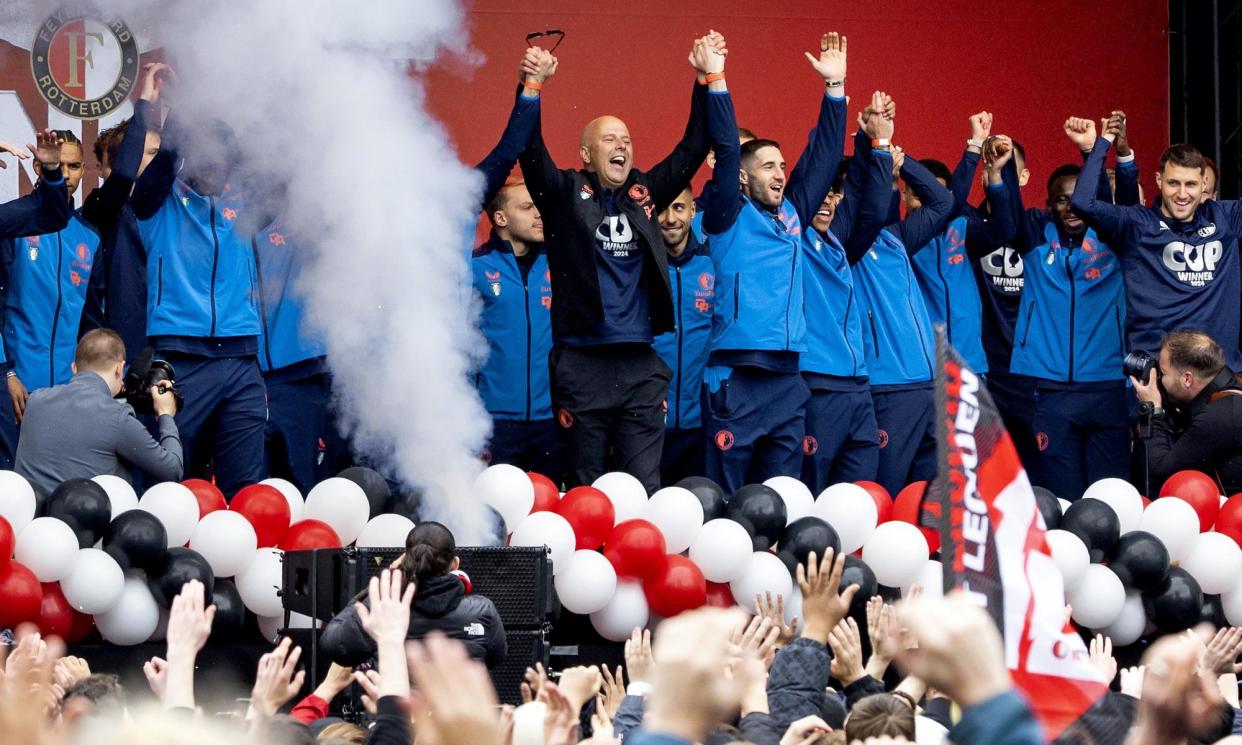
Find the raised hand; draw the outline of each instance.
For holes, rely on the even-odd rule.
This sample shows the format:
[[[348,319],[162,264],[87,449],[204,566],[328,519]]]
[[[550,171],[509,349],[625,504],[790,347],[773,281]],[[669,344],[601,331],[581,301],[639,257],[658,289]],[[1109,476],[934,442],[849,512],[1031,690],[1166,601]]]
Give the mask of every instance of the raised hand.
[[[847,58],[847,38],[835,32],[830,32],[823,35],[820,42],[820,53],[817,57],[808,52],[804,53],[807,59],[815,70],[824,80],[828,84],[833,84],[834,88],[842,84],[846,78]]]
[[[861,641],[857,623],[851,618],[847,617],[838,623],[829,636],[829,645],[834,655],[830,665],[830,674],[846,687],[863,677],[866,673],[863,666]]]
[[[361,699],[365,709],[374,717],[377,712],[376,703],[380,697],[379,688],[381,678],[377,670],[372,669],[364,672],[358,671],[353,672],[352,676],[353,682],[357,683],[363,691]]]
[[[1094,121],[1088,118],[1071,117],[1064,123],[1063,128],[1067,136],[1081,151],[1088,151],[1093,148],[1097,135]]]
[[[673,734],[692,742],[703,740],[710,731],[736,712],[744,689],[744,681],[726,675],[727,649],[730,636],[738,623],[740,611],[735,609],[702,608],[664,620],[655,639],[654,690],[647,709],[645,729],[654,734]]]
[[[751,655],[764,662],[765,669],[770,667],[775,655],[777,642],[781,632],[779,627],[771,619],[760,615],[755,615],[743,627],[739,627],[732,641],[731,656],[739,658]]]
[[[92,675],[89,665],[84,659],[74,656],[66,656],[57,661],[54,670],[54,676],[57,684],[66,689],[78,682]]]
[[[163,63],[148,63],[144,65],[140,96],[143,100],[153,103],[158,102],[166,87],[176,80],[176,74],[172,67]]]
[[[958,592],[941,598],[906,599],[897,605],[898,620],[918,642],[918,649],[902,651],[899,658],[905,669],[931,687],[943,692],[966,709],[1012,687],[1006,667],[1000,634],[990,616]]]
[[[778,594],[774,601],[771,592],[766,592],[761,595],[756,595],[755,608],[757,615],[764,617],[772,621],[773,624],[779,631],[775,649],[779,650],[797,637],[798,623],[798,617],[793,618],[789,624],[785,623],[784,600],[782,595]]]
[[[36,138],[36,145],[26,145],[44,169],[51,169],[60,167],[60,159],[61,147],[64,142],[63,138],[53,130],[47,129],[37,133]]]
[[[528,667],[524,674],[524,682],[520,684],[520,692],[523,703],[530,703],[537,699],[539,693],[543,686],[548,680],[547,674],[541,662],[537,662],[535,668]]]
[[[872,96],[870,103],[859,115],[859,127],[869,136],[873,139],[891,139],[894,131],[895,105],[892,97],[881,91],[875,91]]]
[[[540,692],[539,701],[545,704],[544,731],[544,745],[573,745],[577,742],[578,728],[578,713],[581,707],[574,705],[574,701],[555,683],[549,683]]]
[[[798,720],[792,723],[781,738],[780,745],[812,745],[821,742],[820,735],[833,731],[830,726],[820,717],[812,715]]]
[[[415,711],[415,728],[420,738],[439,745],[474,745],[478,743],[499,743],[504,732],[495,713],[497,698],[486,669],[469,657],[463,645],[437,633],[428,636],[426,640],[409,644],[409,667],[418,689]]]
[[[717,32],[713,31],[706,36],[695,40],[690,57],[690,63],[700,74],[706,75],[724,72],[727,49],[724,45],[724,39]]]
[[[379,577],[372,577],[369,586],[370,608],[358,601],[355,606],[361,625],[378,644],[393,643],[402,644],[408,632],[410,621],[410,609],[416,586],[412,581],[402,590],[403,573],[385,569]]]
[[[894,180],[899,178],[904,162],[905,154],[902,148],[894,146],[891,151],[893,158],[893,162],[892,171]]]
[[[1140,698],[1142,693],[1144,679],[1145,667],[1141,666],[1120,669],[1120,693],[1130,696],[1136,699]]]
[[[989,183],[998,184],[1002,182],[1002,170],[1012,159],[1015,150],[1011,139],[1005,135],[998,135],[988,139],[985,145],[985,164],[988,173]]]
[[[205,607],[205,590],[203,584],[197,580],[192,580],[184,584],[180,592],[173,600],[170,610],[166,639],[170,654],[176,651],[188,652],[194,654],[201,650],[209,637],[216,610],[214,605]]]
[[[1128,142],[1126,115],[1122,110],[1114,110],[1110,116],[1110,121],[1115,123],[1115,136],[1114,145],[1117,155],[1123,157],[1128,157],[1132,152]]]
[[[879,595],[870,598],[866,607],[866,615],[868,634],[873,653],[867,663],[866,670],[874,678],[881,679],[890,664],[900,651],[901,647],[896,628],[895,609],[884,601]]]
[[[143,665],[143,669],[144,675],[152,692],[159,701],[163,702],[165,694],[167,670],[168,664],[164,659],[157,656],[152,658]]]
[[[832,549],[828,548],[822,561],[818,561],[815,552],[810,553],[805,565],[799,564],[796,571],[798,585],[803,599],[803,615],[806,624],[801,635],[827,645],[830,632],[848,613],[852,601],[859,588],[855,583],[842,590],[840,586],[845,560],[844,553],[835,557]]]
[[[1236,627],[1219,629],[1205,647],[1200,664],[1201,672],[1215,676],[1242,673],[1242,664],[1236,664],[1237,659],[1242,653],[1242,628]]]
[[[549,51],[541,47],[531,46],[525,51],[519,71],[519,79],[525,82],[533,82],[537,84],[542,84],[554,76],[559,63],[558,59]]]
[[[575,713],[580,710],[585,703],[599,693],[603,684],[603,678],[598,668],[586,666],[578,666],[562,671],[558,686],[561,694],[568,699]],[[549,687],[546,683],[543,690]]]
[[[264,717],[270,717],[295,696],[302,686],[305,678],[305,670],[295,670],[301,653],[301,647],[293,647],[291,639],[285,637],[274,650],[261,656],[258,665],[256,679],[253,687],[250,706],[253,712]]]
[[[1101,634],[1096,634],[1089,644],[1089,658],[1092,665],[1099,673],[1102,681],[1110,685],[1117,673],[1118,665],[1112,653],[1112,644],[1111,639]]]
[[[624,650],[625,664],[631,683],[638,682],[652,683],[651,675],[656,664],[653,656],[650,630],[639,628],[634,628],[630,639],[626,641]]]
[[[609,723],[619,709],[621,702],[625,695],[625,685],[622,665],[616,667],[615,675],[606,664],[599,667],[603,675],[603,686],[601,692],[597,697],[597,710],[601,705],[605,708]]]
[[[993,116],[990,112],[984,111],[969,116],[969,121],[971,129],[970,139],[983,142],[990,137],[993,120]]]

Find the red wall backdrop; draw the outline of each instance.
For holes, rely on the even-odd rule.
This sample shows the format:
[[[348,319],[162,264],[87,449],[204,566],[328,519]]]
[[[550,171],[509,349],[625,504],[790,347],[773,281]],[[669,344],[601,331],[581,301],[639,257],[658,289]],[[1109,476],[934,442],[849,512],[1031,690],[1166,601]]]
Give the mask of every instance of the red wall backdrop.
[[[1154,187],[1154,160],[1168,140],[1167,0],[1012,0],[1004,6],[960,0],[781,0],[716,0],[712,2],[590,3],[579,0],[474,0],[468,4],[471,47],[479,54],[442,59],[429,74],[429,103],[451,132],[465,162],[478,162],[495,143],[509,112],[525,33],[552,27],[567,31],[559,50],[559,74],[544,90],[544,130],[548,146],[562,168],[576,164],[579,128],[593,117],[610,112],[628,121],[639,167],[647,166],[666,153],[684,128],[692,74],[686,59],[693,38],[713,27],[725,35],[729,45],[728,78],[741,125],[779,141],[791,166],[801,150],[817,109],[822,84],[803,56],[804,51],[817,52],[820,33],[836,30],[848,35],[851,118],[876,88],[892,94],[898,106],[895,141],[916,157],[937,157],[953,168],[969,134],[967,116],[983,108],[995,114],[994,132],[1013,135],[1026,147],[1034,190],[1026,189],[1027,201],[1043,201],[1042,182],[1059,163],[1078,159],[1060,127],[1068,115],[1101,117],[1114,108],[1124,108],[1149,195]]]

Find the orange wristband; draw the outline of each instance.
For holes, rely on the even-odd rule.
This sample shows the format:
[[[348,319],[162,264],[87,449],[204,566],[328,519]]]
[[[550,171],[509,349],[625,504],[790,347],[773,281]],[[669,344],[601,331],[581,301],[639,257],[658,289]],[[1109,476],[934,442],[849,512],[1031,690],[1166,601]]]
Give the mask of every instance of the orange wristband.
[[[710,73],[705,76],[705,82],[709,84],[716,81],[725,79],[725,72],[718,72],[716,73]]]
[[[532,80],[524,81],[524,87],[531,90],[537,91],[541,91],[543,87],[541,83]]]

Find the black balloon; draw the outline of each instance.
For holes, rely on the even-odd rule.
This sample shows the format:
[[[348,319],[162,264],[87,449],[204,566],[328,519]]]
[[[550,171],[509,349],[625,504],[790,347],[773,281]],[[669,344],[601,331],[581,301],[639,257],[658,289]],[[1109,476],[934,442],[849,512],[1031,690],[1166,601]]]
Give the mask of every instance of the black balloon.
[[[839,537],[834,528],[821,518],[808,516],[794,521],[785,528],[779,540],[779,556],[792,573],[796,572],[796,566],[807,562],[808,555],[813,551],[819,560],[825,556],[827,548],[832,548],[834,556],[840,553],[841,545]]]
[[[216,607],[216,613],[213,621],[209,640],[214,643],[229,643],[237,641],[245,622],[246,610],[233,580],[229,579],[220,579],[215,582],[212,595],[212,602]]]
[[[1220,595],[1204,595],[1200,618],[1201,622],[1205,622],[1213,624],[1217,629],[1229,627],[1230,625],[1225,616]]]
[[[148,575],[148,583],[156,601],[164,607],[170,607],[172,599],[180,592],[184,584],[192,580],[199,580],[204,586],[205,604],[212,603],[214,584],[214,575],[208,563],[198,552],[188,548],[176,547],[169,549],[164,561],[158,568]]]
[[[30,485],[34,491],[36,502],[36,508],[35,517],[47,516],[48,504],[50,497],[49,491],[41,484],[31,480]]]
[[[1099,499],[1080,499],[1066,510],[1062,519],[1061,528],[1078,536],[1088,548],[1091,563],[1099,563],[1110,554],[1120,538],[1120,526],[1118,517],[1109,505]]]
[[[1198,622],[1202,614],[1203,594],[1197,581],[1185,570],[1179,567],[1169,568],[1167,579],[1156,591],[1144,595],[1144,604],[1148,618],[1162,634],[1175,633],[1190,628]]]
[[[704,522],[724,517],[726,512],[726,503],[723,489],[714,481],[705,477],[688,477],[678,482],[676,486],[689,490],[698,498],[703,507],[704,513]]]
[[[1061,506],[1056,496],[1048,489],[1034,485],[1033,490],[1037,501],[1037,505],[1046,525],[1046,529],[1050,530],[1059,529],[1063,518]]]
[[[1145,531],[1136,530],[1121,536],[1108,559],[1109,568],[1113,570],[1127,588],[1145,592],[1157,590],[1163,583],[1166,578],[1170,564],[1170,558],[1166,547],[1157,537]]]
[[[99,541],[108,525],[111,514],[110,500],[105,490],[99,484],[88,479],[75,478],[64,481],[52,493],[48,501],[48,516],[60,519],[71,527],[77,536],[81,548],[92,547]]]
[[[417,523],[422,521],[419,513],[421,509],[423,500],[423,490],[413,487],[405,487],[393,492],[383,512],[402,515]]]
[[[484,505],[486,516],[487,527],[490,533],[490,539],[482,543],[483,546],[504,546],[507,538],[507,534],[504,520],[499,512],[489,505]]]
[[[742,525],[751,536],[754,551],[766,551],[778,542],[787,524],[787,508],[779,493],[764,484],[752,484],[741,487],[733,496],[728,504],[726,516]]]
[[[859,589],[851,604],[850,615],[865,614],[865,607],[868,600],[879,592],[879,586],[873,571],[860,559],[852,555],[846,555],[844,568],[839,589],[843,590],[849,586],[855,584],[859,585]]]
[[[103,548],[125,569],[142,569],[149,572],[160,568],[168,553],[166,528],[152,513],[133,508],[123,513],[110,523],[103,537]]]
[[[385,513],[385,509],[392,494],[392,490],[386,479],[373,469],[362,466],[353,466],[342,471],[337,475],[357,484],[365,493],[370,506],[370,518]]]

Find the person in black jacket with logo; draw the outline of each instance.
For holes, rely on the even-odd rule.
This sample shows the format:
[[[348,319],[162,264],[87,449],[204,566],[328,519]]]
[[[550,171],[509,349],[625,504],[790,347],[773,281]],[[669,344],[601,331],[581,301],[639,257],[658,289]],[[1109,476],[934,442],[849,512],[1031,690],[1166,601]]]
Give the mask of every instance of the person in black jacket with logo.
[[[611,467],[635,475],[649,491],[657,490],[664,432],[664,408],[671,372],[652,349],[653,336],[675,330],[666,254],[657,217],[687,185],[708,154],[707,119],[716,107],[709,106],[708,86],[724,91],[724,38],[713,33],[696,41],[690,60],[698,74],[687,128],[673,152],[646,172],[633,168],[634,151],[627,126],[618,117],[604,116],[587,123],[580,138],[581,170],[558,169],[545,147],[539,124],[519,161],[527,184],[544,222],[546,252],[551,275],[553,348],[549,359],[552,405],[564,437],[567,487],[590,483]]]
[[[407,639],[420,639],[432,632],[439,632],[464,644],[472,658],[483,661],[490,669],[504,662],[507,655],[507,645],[504,627],[496,608],[491,600],[480,595],[467,595],[463,582],[453,573],[459,566],[454,536],[446,527],[437,522],[423,522],[408,534],[404,556],[398,561],[406,583],[414,582],[416,586]],[[344,666],[353,667],[374,658],[377,651],[373,640],[363,627],[354,605],[350,604],[332,619],[321,636],[320,648],[330,660]],[[369,607],[369,598],[360,599]]]

